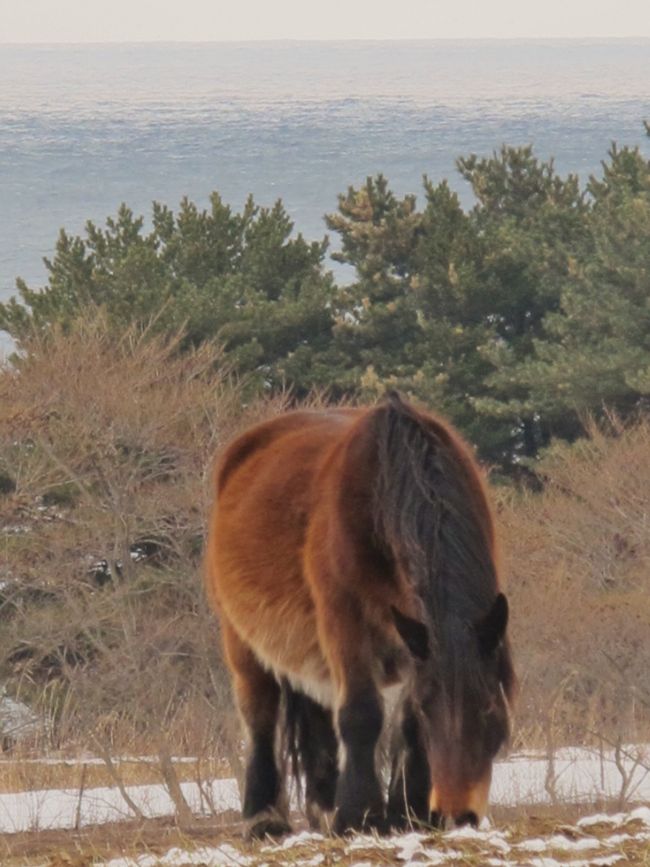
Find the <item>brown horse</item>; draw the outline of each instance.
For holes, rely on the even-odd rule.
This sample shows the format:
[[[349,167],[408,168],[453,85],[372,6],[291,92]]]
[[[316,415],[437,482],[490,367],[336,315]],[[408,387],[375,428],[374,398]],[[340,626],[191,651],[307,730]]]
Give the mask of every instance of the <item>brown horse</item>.
[[[278,730],[288,730],[306,782],[306,810],[311,823],[333,812],[332,827],[337,834],[350,829],[401,827],[412,820],[440,825],[478,823],[486,810],[493,758],[508,735],[508,705],[515,683],[506,633],[508,606],[498,584],[492,521],[478,468],[460,438],[444,422],[391,394],[375,408],[294,411],[253,427],[227,447],[217,469],[217,497],[205,559],[208,593],[218,611],[237,703],[251,741],[243,809],[252,836],[289,831],[278,763]],[[400,722],[393,740],[388,799],[384,796],[378,743],[384,726],[386,692],[397,685]]]

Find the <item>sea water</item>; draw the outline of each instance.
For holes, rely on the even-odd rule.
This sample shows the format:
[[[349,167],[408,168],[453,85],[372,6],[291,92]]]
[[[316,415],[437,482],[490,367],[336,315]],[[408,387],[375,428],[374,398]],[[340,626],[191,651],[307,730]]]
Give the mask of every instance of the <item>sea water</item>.
[[[214,189],[238,211],[250,192],[264,206],[281,197],[298,230],[312,240],[327,234],[322,215],[337,209],[337,194],[381,171],[396,193],[421,193],[423,174],[437,182],[446,177],[468,208],[472,194],[455,169],[456,157],[473,153],[488,155],[503,144],[533,144],[539,158],[554,157],[558,172],[577,172],[583,180],[598,171],[612,141],[638,145],[650,156],[642,120],[650,118],[650,40],[221,43],[34,46],[0,45],[0,301],[11,295],[18,275],[32,287],[43,285],[47,274],[42,258],[52,254],[59,228],[81,234],[87,218],[101,223],[125,201],[137,214],[149,215],[153,199],[175,207],[184,195],[204,206]]]

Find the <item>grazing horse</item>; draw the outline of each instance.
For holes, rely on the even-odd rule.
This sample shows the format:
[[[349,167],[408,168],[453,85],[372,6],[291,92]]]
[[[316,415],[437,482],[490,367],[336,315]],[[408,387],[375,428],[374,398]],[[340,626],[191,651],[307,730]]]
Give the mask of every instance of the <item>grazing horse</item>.
[[[478,824],[486,811],[493,759],[508,735],[508,706],[515,684],[506,632],[508,606],[498,582],[492,521],[479,471],[468,449],[448,425],[392,393],[376,407],[293,411],[254,426],[229,445],[217,466],[217,495],[206,552],[206,590],[218,613],[237,704],[250,740],[243,808],[249,835],[281,834],[289,830],[278,756],[278,731],[289,732],[305,783],[306,812],[313,827],[324,814],[336,834],[355,829],[402,827],[413,821],[444,825]],[[386,717],[385,698],[397,694],[398,721],[393,738],[390,781],[384,793],[379,744]]]

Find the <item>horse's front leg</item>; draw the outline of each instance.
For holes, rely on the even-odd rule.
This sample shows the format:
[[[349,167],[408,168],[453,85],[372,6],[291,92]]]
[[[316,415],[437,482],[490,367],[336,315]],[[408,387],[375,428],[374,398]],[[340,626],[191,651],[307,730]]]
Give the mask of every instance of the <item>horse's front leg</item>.
[[[333,831],[340,835],[347,831],[376,829],[383,832],[386,826],[384,797],[377,769],[377,749],[384,721],[383,701],[376,682],[378,666],[370,629],[365,621],[365,608],[357,595],[322,573],[313,585],[316,608],[319,641],[326,657],[334,691],[335,724],[339,741],[339,772],[336,789]]]
[[[341,745],[341,767],[336,794],[336,810],[334,824],[335,833],[342,834],[350,830],[363,830],[376,829],[383,833],[386,829],[384,801],[376,766],[377,745],[381,734],[384,716],[382,698],[369,678],[348,687],[343,701],[338,709],[337,718],[338,729]]]

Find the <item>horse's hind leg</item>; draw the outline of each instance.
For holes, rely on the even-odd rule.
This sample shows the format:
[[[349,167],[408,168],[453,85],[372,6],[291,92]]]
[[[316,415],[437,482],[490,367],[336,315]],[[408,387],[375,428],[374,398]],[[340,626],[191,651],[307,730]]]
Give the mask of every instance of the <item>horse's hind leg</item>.
[[[430,785],[428,760],[422,741],[418,720],[408,701],[404,708],[401,726],[401,736],[393,757],[388,800],[388,818],[390,826],[401,831],[414,824],[426,823],[429,819],[429,791]]]
[[[297,724],[297,744],[305,777],[306,814],[311,828],[315,830],[328,830],[335,804],[335,798],[338,773],[338,742],[334,729],[332,712],[303,694],[295,693]]]
[[[242,641],[228,622],[222,617],[222,629],[225,649],[232,673],[236,701],[250,740],[250,749],[246,770],[244,798],[242,814],[247,826],[247,837],[277,836],[290,832],[282,782],[278,770],[275,751],[276,732],[280,699],[280,688],[275,678],[261,666],[249,646]]]

